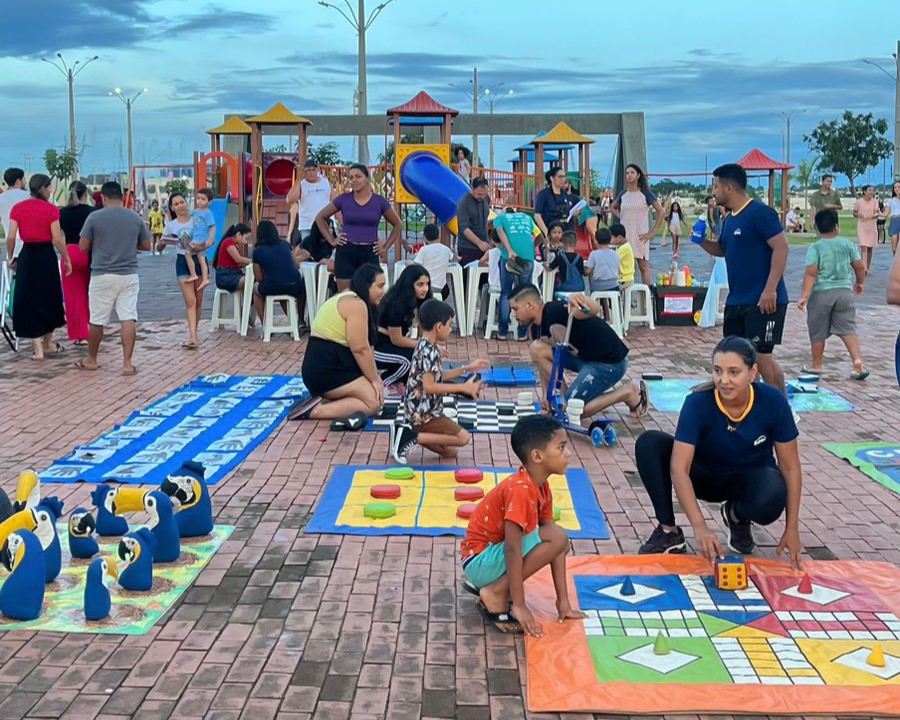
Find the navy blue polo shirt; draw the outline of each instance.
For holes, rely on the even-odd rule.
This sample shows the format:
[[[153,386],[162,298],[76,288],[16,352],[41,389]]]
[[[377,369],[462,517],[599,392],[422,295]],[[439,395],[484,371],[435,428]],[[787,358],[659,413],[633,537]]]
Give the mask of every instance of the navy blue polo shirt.
[[[741,470],[768,466],[777,467],[774,452],[774,443],[787,443],[797,438],[798,433],[788,401],[780,391],[766,384],[752,383],[754,398],[750,412],[739,422],[733,422],[717,405],[714,389],[695,391],[686,398],[679,417],[674,440],[695,446],[694,461],[705,469],[730,474]]]
[[[727,214],[722,223],[719,240],[725,254],[729,287],[726,305],[757,305],[767,282],[771,266],[772,250],[768,244],[769,240],[783,232],[783,228],[775,210],[755,198],[742,208]],[[783,277],[777,285],[777,304],[788,304],[788,296]]]

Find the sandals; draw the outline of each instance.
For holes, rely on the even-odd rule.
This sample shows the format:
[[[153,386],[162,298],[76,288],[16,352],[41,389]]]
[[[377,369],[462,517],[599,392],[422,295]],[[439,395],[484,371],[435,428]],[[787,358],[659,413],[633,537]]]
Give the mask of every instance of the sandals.
[[[480,599],[475,602],[475,606],[486,622],[493,624],[499,631],[505,634],[521,634],[523,631],[517,620],[510,611],[494,612],[489,611]],[[508,626],[507,630],[501,629],[502,624]]]
[[[287,420],[304,420],[309,419],[312,411],[322,401],[322,397],[308,396],[297,403],[288,413]]]
[[[823,370],[818,370],[804,366],[801,369],[801,374],[806,375],[810,375],[818,377],[823,374]]]
[[[863,381],[870,375],[869,371],[864,370],[862,371],[854,371],[850,376],[851,379],[857,381]]]
[[[339,432],[348,431],[358,431],[364,428],[368,421],[368,416],[362,412],[355,412],[347,418],[339,420],[334,420],[331,424],[331,430]]]
[[[633,407],[629,406],[629,408],[634,415],[634,416],[639,418],[644,416],[647,414],[649,407],[649,390],[645,381],[641,379],[638,384],[639,394],[639,403]]]

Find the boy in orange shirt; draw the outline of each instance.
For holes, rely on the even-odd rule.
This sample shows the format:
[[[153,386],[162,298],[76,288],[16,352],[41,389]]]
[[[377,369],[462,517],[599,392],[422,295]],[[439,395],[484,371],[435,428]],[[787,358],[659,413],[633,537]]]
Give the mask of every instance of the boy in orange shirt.
[[[567,533],[554,523],[552,497],[548,479],[553,474],[565,474],[571,454],[567,447],[567,436],[560,423],[551,417],[538,415],[520,419],[510,435],[512,449],[523,465],[519,470],[500,483],[481,500],[471,518],[461,545],[462,563],[468,591],[480,597],[476,604],[483,617],[504,633],[524,631],[534,637],[542,637],[542,628],[525,604],[524,580],[549,564],[556,592],[559,621],[584,618],[585,614],[572,608],[568,598],[565,558],[569,548]]]

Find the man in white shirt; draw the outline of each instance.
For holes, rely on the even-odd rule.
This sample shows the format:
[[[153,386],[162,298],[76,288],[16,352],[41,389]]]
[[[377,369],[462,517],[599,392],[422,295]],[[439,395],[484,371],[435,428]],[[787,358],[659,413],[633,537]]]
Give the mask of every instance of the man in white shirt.
[[[11,167],[4,172],[4,181],[8,189],[0,195],[0,225],[3,229],[4,236],[8,236],[11,210],[17,203],[29,198],[29,194],[25,187],[25,171],[19,168]],[[17,238],[13,256],[14,262],[22,248],[22,240]]]
[[[320,172],[317,162],[312,158],[305,162],[303,170],[289,192],[286,198],[289,205],[297,204],[297,228],[299,235],[292,244],[299,244],[309,237],[317,215],[326,206],[334,199],[335,193],[330,183]]]
[[[789,232],[801,233],[805,231],[803,219],[799,212],[801,208],[795,207],[788,212],[785,219],[785,229]]]

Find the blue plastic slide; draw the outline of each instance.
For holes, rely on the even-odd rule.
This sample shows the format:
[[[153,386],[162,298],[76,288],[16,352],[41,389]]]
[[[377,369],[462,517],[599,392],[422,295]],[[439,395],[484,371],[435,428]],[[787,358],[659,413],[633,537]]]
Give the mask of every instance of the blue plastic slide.
[[[400,169],[400,178],[404,187],[418,198],[425,207],[436,215],[440,222],[448,227],[453,234],[458,234],[456,219],[456,208],[459,201],[469,188],[463,179],[452,171],[450,167],[443,163],[437,155],[429,151],[423,151],[409,155],[402,163]]]
[[[211,201],[209,208],[213,215],[216,227],[216,237],[215,242],[206,252],[207,260],[212,264],[219,243],[224,233],[227,228],[226,221],[228,207],[230,200],[230,195],[223,198],[218,198]]]

